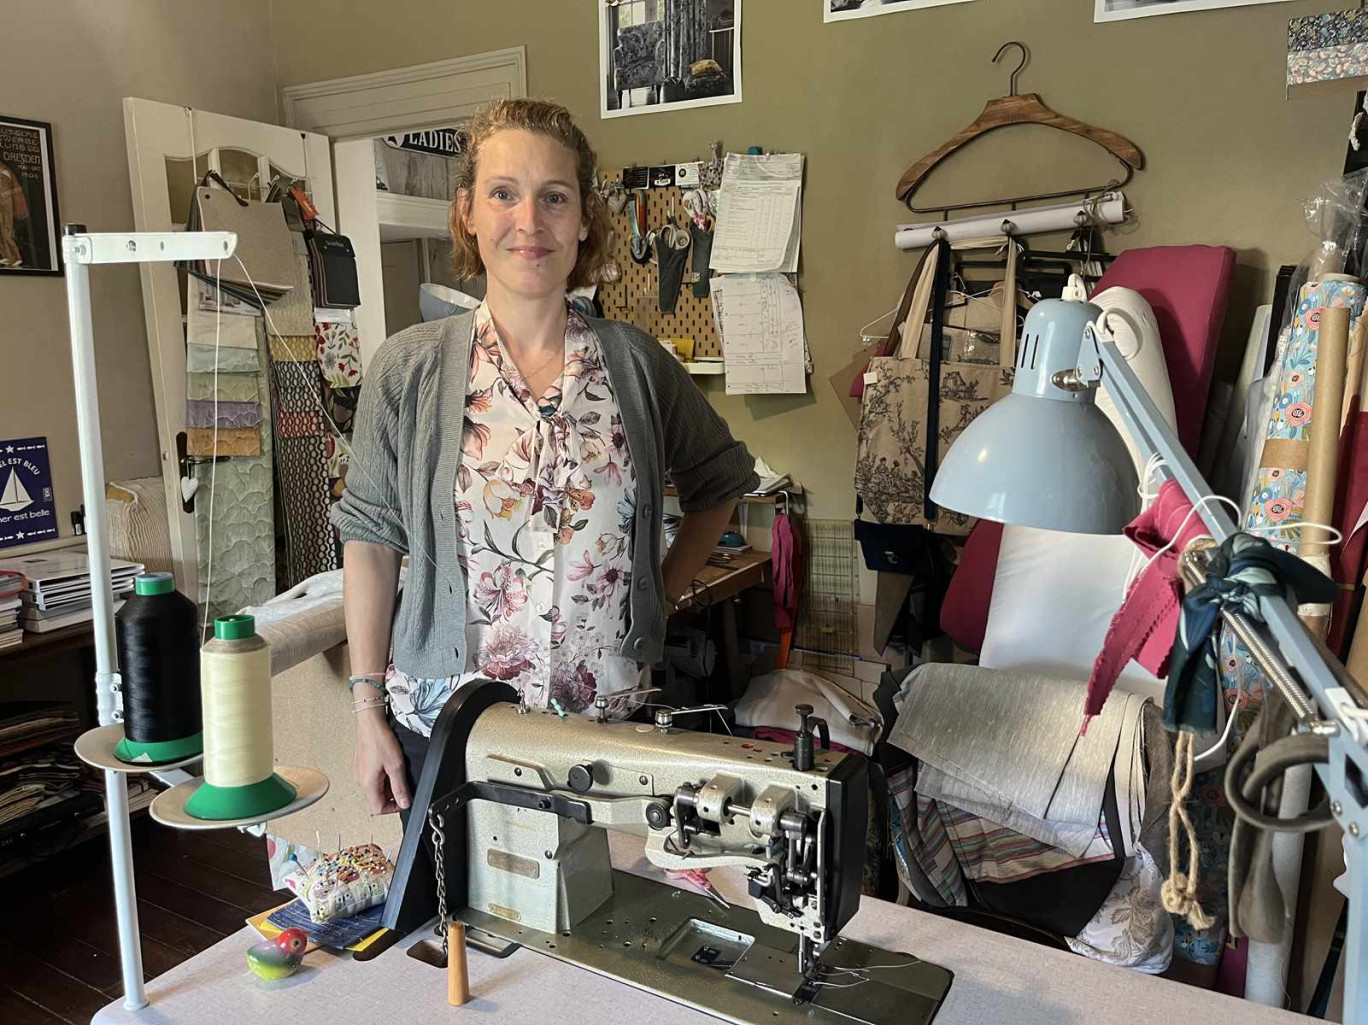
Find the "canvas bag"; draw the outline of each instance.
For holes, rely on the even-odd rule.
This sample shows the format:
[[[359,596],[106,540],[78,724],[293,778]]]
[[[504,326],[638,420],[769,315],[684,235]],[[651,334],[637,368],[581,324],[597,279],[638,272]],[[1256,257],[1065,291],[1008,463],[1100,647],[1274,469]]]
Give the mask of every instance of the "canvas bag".
[[[1006,276],[1000,293],[1000,329],[996,362],[986,363],[942,358],[945,335],[945,305],[953,253],[951,245],[943,240],[926,251],[905,292],[889,338],[899,340],[891,355],[875,357],[870,362],[862,405],[855,473],[855,492],[880,523],[925,527],[937,533],[966,536],[975,522],[972,517],[936,507],[929,499],[929,490],[941,458],[970,422],[993,402],[1012,390],[1016,352],[1016,277],[1017,245],[1001,237],[960,242],[953,250],[1007,246]],[[931,313],[931,343],[919,357],[928,308]],[[951,355],[957,355],[963,346],[951,345]]]

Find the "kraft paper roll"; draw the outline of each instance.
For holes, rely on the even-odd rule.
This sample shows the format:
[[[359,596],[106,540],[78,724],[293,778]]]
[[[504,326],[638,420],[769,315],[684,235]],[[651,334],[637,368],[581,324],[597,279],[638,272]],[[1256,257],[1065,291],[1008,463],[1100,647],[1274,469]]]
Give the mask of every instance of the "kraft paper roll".
[[[1342,307],[1322,309],[1320,321],[1320,335],[1316,358],[1315,410],[1310,424],[1306,491],[1303,520],[1328,524],[1333,516],[1349,336],[1350,309]],[[1330,535],[1317,528],[1303,530],[1300,554],[1304,557],[1323,553],[1327,548]]]
[[[1346,425],[1350,414],[1356,403],[1360,401],[1364,391],[1365,354],[1368,353],[1368,318],[1358,317],[1351,326],[1345,376],[1345,387],[1340,420],[1342,432]]]
[[[1309,425],[1309,443],[1306,494],[1302,517],[1304,521],[1328,524],[1333,517],[1350,324],[1350,309],[1343,307],[1321,309],[1320,332],[1316,355],[1315,411]],[[1305,528],[1301,533],[1299,552],[1301,557],[1328,575],[1330,570],[1328,550],[1329,534],[1319,528]],[[1328,632],[1330,605],[1303,605],[1298,609],[1300,618],[1314,635],[1323,640]]]
[[[1361,282],[1344,275],[1327,275],[1318,281],[1309,281],[1302,289],[1291,318],[1289,339],[1281,351],[1270,415],[1264,430],[1264,440],[1246,507],[1245,528],[1290,525],[1307,518],[1327,522],[1333,510],[1335,456],[1331,457],[1329,473],[1320,475],[1329,488],[1330,511],[1323,517],[1314,517],[1304,507],[1312,486],[1311,426],[1316,410],[1320,420],[1339,426],[1343,409],[1345,361],[1348,350],[1346,319],[1361,319],[1368,291]],[[1317,365],[1323,345],[1337,350],[1330,355],[1339,368],[1326,367],[1328,377],[1336,380],[1318,382]],[[1270,532],[1268,540],[1278,547],[1295,552],[1299,550],[1297,533]],[[1324,340],[1323,314],[1336,309],[1329,316],[1338,336],[1332,343]],[[1338,431],[1334,430],[1333,449],[1338,452]],[[1318,535],[1310,541],[1325,541]]]

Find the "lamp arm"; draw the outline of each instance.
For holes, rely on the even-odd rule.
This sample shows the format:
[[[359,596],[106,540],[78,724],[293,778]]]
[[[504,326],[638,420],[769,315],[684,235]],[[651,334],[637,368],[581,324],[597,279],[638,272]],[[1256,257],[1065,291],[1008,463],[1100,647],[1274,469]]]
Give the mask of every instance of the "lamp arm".
[[[1200,501],[1213,492],[1154,403],[1144,386],[1117,347],[1104,323],[1109,313],[1088,326],[1081,355],[1094,345],[1100,367],[1099,383],[1105,383],[1117,410],[1136,445],[1147,457],[1157,453],[1163,460],[1159,472],[1176,481],[1193,504],[1214,539],[1219,543],[1236,532],[1237,528],[1220,504]]]
[[[1346,932],[1345,1023],[1368,1025],[1368,972],[1362,968],[1368,953],[1368,872],[1363,845],[1368,842],[1368,799],[1364,781],[1368,779],[1368,709],[1354,699],[1354,693],[1362,693],[1333,654],[1308,632],[1284,596],[1261,596],[1258,606],[1263,628],[1274,644],[1269,646],[1291,671],[1288,676],[1310,693],[1329,722],[1318,724],[1318,731],[1330,736],[1330,763],[1316,768],[1329,793],[1336,818],[1347,830],[1345,856],[1348,878],[1349,914]],[[1082,354],[1092,345],[1100,358],[1101,375],[1119,413],[1139,449],[1148,456],[1157,453],[1163,458],[1161,472],[1178,483],[1216,541],[1223,542],[1238,529],[1220,505],[1200,500],[1213,492],[1165,421],[1108,332],[1103,318],[1087,327]]]

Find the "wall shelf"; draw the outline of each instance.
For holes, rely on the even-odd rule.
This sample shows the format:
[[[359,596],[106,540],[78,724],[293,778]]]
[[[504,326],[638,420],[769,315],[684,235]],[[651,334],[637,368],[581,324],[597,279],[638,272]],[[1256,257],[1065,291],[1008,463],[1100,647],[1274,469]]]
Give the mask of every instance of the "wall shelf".
[[[683,363],[686,370],[693,375],[721,375],[725,373],[724,363],[720,361],[692,361]]]
[[[375,197],[381,240],[385,242],[410,240],[427,237],[445,239],[450,235],[448,222],[450,203],[444,200],[405,196],[383,191],[375,191]]]
[[[738,500],[739,504],[773,505],[777,503],[781,494],[786,494],[790,496],[801,495],[801,491],[790,488],[774,493],[762,495],[743,495]],[[667,497],[678,498],[678,492],[674,485],[665,485],[663,494]]]

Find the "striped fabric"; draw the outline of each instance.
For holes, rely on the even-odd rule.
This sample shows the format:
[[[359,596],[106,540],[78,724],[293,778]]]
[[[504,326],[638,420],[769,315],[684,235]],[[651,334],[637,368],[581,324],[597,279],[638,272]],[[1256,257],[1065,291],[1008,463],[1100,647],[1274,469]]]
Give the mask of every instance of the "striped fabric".
[[[918,797],[918,805],[936,805],[950,847],[963,873],[975,881],[998,883],[1015,882],[1046,873],[1112,859],[1113,851],[1104,821],[1099,821],[1098,836],[1080,858],[1067,852],[939,801]]]
[[[896,866],[903,882],[919,900],[937,906],[965,906],[968,902],[964,876],[957,861],[936,802],[919,797],[914,791],[915,766],[889,775],[890,821]]]

